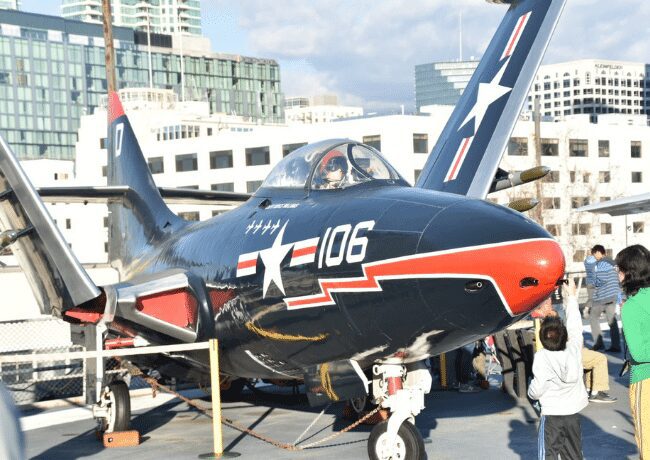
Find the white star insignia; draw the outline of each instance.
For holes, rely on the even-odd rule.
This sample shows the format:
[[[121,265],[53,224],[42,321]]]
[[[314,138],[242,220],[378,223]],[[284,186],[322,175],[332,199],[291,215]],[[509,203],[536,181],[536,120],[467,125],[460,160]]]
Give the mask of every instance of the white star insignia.
[[[474,133],[477,133],[484,117],[490,105],[503,96],[512,90],[512,88],[501,86],[499,83],[507,66],[506,62],[489,83],[480,83],[478,89],[476,102],[459,128],[460,129],[466,125],[474,117]]]
[[[270,248],[260,251],[259,255],[265,267],[265,270],[263,284],[263,298],[265,298],[271,282],[272,280],[284,296],[285,293],[281,275],[280,265],[292,247],[294,243],[286,244],[282,244],[282,239],[287,224],[286,222],[276,237],[273,244]]]

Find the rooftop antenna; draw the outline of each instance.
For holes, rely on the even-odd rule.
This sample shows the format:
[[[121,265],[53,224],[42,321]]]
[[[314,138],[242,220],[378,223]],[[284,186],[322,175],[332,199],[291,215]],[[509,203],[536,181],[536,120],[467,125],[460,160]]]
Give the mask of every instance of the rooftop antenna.
[[[462,39],[462,12],[459,12],[459,61],[463,61]]]

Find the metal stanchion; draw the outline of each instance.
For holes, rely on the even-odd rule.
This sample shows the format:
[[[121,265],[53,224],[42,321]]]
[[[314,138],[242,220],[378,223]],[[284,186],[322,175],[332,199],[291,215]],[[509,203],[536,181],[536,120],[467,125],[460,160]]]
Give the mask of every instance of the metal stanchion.
[[[440,357],[440,384],[442,389],[447,389],[448,385],[447,378],[446,355],[446,354],[441,352]]]
[[[209,339],[209,345],[211,384],[212,406],[212,411],[213,415],[212,419],[213,439],[213,452],[199,455],[199,458],[229,458],[240,457],[239,453],[223,451],[222,424],[221,408],[220,385],[219,359],[218,354],[218,339]]]

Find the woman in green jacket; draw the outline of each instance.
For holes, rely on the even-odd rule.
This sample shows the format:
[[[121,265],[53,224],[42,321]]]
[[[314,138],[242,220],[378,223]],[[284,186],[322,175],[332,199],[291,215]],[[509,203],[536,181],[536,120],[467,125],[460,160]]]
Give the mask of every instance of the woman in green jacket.
[[[641,245],[633,245],[622,250],[616,257],[616,264],[621,286],[627,297],[622,309],[623,330],[631,359],[630,386],[629,390],[631,410],[635,428],[635,437],[641,459],[650,460],[650,251]]]

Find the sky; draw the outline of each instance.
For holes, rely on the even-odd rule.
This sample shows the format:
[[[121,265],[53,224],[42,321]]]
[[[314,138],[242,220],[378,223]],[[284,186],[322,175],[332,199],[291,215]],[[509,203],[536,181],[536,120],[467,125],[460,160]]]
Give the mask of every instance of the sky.
[[[481,57],[506,10],[506,6],[489,4],[484,0],[273,0],[201,0],[203,33],[210,38],[213,51],[276,59],[280,65],[282,89],[286,96],[309,96],[328,93],[338,95],[340,104],[363,106],[366,111],[397,111],[403,105],[408,112],[414,110],[414,65],[443,60],[457,60],[460,54],[459,20],[462,16],[462,58]],[[544,63],[553,63],[577,59],[597,58],[650,63],[650,2],[646,0],[567,0],[567,4],[545,56]],[[60,1],[22,0],[22,10],[58,16]]]

